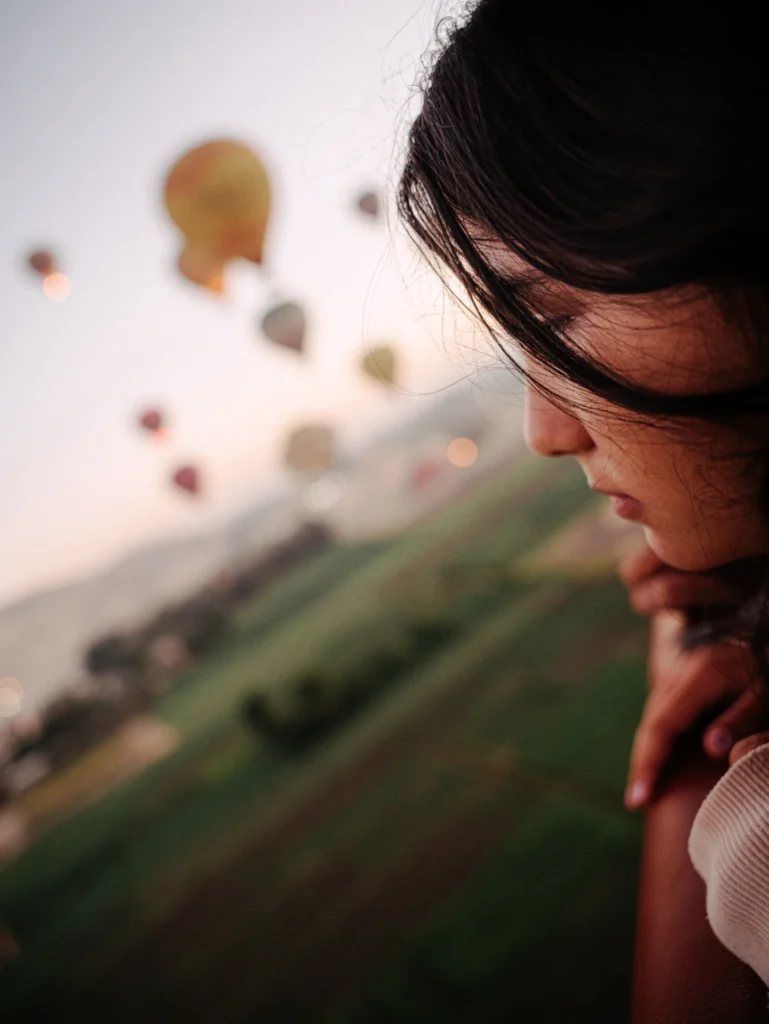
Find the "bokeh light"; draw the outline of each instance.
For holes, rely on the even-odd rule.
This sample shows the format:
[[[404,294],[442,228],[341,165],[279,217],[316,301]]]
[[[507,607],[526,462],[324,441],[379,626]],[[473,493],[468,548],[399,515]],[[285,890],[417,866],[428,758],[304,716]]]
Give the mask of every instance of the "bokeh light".
[[[67,299],[71,291],[71,282],[67,275],[60,272],[53,272],[45,277],[42,284],[43,291],[45,296],[49,301],[56,302],[61,302]]]
[[[21,685],[18,680],[12,677],[4,677],[0,679],[0,717],[5,718],[10,718],[15,716],[20,712],[22,700],[23,692]]]
[[[451,441],[447,450],[447,456],[450,462],[455,466],[459,468],[466,468],[472,465],[476,460],[478,456],[478,448],[475,442],[466,437],[460,437]]]
[[[331,508],[341,499],[343,490],[339,476],[329,475],[315,481],[305,489],[304,498],[305,506],[314,511],[325,511]]]

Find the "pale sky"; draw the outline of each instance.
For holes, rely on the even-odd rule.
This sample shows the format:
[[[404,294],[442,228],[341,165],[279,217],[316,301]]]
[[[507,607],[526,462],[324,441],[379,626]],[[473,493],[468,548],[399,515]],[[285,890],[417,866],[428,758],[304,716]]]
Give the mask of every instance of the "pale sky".
[[[404,358],[403,386],[424,396],[459,376],[441,346],[447,312],[392,226],[367,222],[351,209],[361,188],[392,185],[396,144],[408,116],[407,103],[423,50],[432,37],[436,6],[416,0],[77,0],[17,0],[3,4],[0,16],[0,123],[3,139],[0,202],[0,601],[88,571],[148,539],[209,526],[280,481],[281,442],[288,427],[307,419],[333,422],[349,442],[393,417],[416,414],[427,398],[390,396],[362,378],[355,366],[366,344],[394,338]],[[235,137],[256,147],[271,171],[276,199],[265,253],[281,296],[303,302],[310,318],[306,363],[263,342],[255,325],[272,293],[257,269],[242,263],[232,274],[232,296],[223,303],[177,278],[173,267],[180,240],[160,201],[164,172],[184,149],[214,137]],[[63,304],[48,303],[23,261],[31,248],[53,248],[73,282],[72,296]],[[169,412],[174,441],[164,449],[149,444],[132,423],[139,409],[156,403]],[[206,503],[193,504],[165,483],[177,461],[198,462],[208,485]]]

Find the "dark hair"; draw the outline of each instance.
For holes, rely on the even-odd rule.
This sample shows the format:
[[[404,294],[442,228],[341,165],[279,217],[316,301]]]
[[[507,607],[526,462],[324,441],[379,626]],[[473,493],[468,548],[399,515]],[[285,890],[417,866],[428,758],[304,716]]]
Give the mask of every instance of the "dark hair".
[[[481,0],[463,21],[443,22],[445,39],[426,76],[422,108],[411,128],[398,197],[400,214],[435,267],[452,273],[504,353],[510,337],[537,363],[637,416],[718,421],[752,412],[766,412],[769,377],[748,388],[698,396],[663,394],[634,385],[579,352],[569,340],[567,325],[543,321],[522,284],[502,276],[484,257],[479,240],[495,239],[549,278],[577,288],[605,294],[638,295],[700,285],[741,317],[741,327],[759,342],[769,370],[769,344],[762,335],[769,323],[769,268],[767,260],[767,180],[763,155],[767,74],[765,48],[742,23],[744,38],[732,40],[723,24],[678,34],[660,26],[563,29],[547,9],[539,19],[511,0]],[[712,621],[714,628],[750,640],[763,675],[769,680],[766,558],[727,571],[750,595],[739,615]],[[756,499],[769,526],[769,472]],[[769,462],[769,447],[749,453]]]

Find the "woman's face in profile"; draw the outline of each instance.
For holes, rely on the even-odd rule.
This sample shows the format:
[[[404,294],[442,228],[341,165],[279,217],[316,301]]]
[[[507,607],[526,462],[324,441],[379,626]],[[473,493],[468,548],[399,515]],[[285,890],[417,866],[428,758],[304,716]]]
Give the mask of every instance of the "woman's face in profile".
[[[762,476],[761,462],[744,457],[745,450],[759,445],[766,435],[766,419],[728,426],[703,423],[699,420],[656,423],[598,398],[523,356],[521,362],[531,380],[527,386],[525,434],[529,449],[543,456],[573,455],[580,464],[592,489],[621,497],[613,499],[616,512],[641,523],[651,548],[668,564],[684,570],[701,570],[768,551],[769,537],[759,513],[757,493]],[[501,274],[529,281],[532,303],[546,320],[568,318],[568,335],[573,345],[605,367],[633,383],[662,393],[700,395],[754,385],[766,376],[766,366],[712,297],[698,292],[636,296],[610,296],[574,290],[536,274],[508,250],[484,247],[487,258]]]

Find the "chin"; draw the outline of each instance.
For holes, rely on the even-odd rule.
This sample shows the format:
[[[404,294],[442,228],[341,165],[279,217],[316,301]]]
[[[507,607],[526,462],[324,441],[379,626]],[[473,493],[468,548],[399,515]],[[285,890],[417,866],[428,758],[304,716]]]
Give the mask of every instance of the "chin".
[[[644,526],[644,532],[648,545],[661,560],[671,567],[682,571],[699,572],[710,570],[732,560],[726,552],[720,553],[716,550],[706,551],[697,541],[697,535],[693,532],[684,536],[668,537]]]
[[[769,552],[769,544],[764,536],[749,537],[747,529],[739,539],[745,544],[738,549],[734,546],[735,534],[731,531],[728,539],[732,542],[719,546],[713,537],[710,544],[704,543],[696,530],[692,529],[689,533],[683,534],[669,535],[644,526],[644,533],[648,545],[661,560],[671,567],[682,571],[695,572],[702,572],[714,569],[739,560],[764,556]]]

